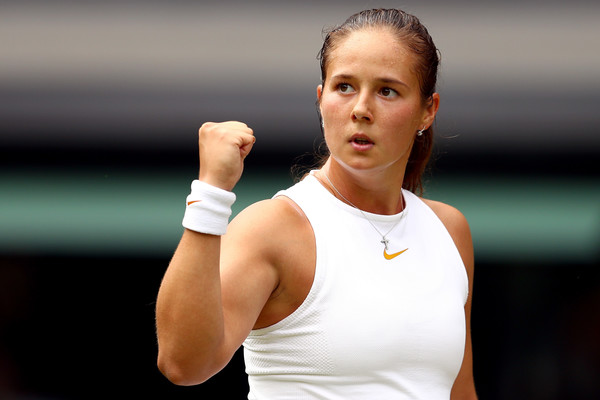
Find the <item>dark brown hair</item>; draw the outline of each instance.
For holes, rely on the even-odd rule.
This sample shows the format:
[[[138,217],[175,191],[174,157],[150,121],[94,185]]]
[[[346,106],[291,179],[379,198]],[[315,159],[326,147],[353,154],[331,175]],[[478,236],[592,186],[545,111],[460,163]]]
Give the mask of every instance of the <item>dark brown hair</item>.
[[[320,63],[322,85],[325,83],[329,57],[341,40],[347,37],[350,33],[367,28],[384,28],[391,29],[399,41],[408,47],[416,57],[412,70],[417,76],[423,101],[426,104],[432,101],[432,96],[435,92],[440,59],[438,51],[426,28],[421,23],[418,18],[399,9],[373,9],[359,12],[351,16],[342,24],[326,32],[323,45],[317,56]],[[410,154],[402,186],[422,196],[423,191],[422,176],[432,153],[433,143],[433,128],[429,127],[421,136],[417,136]]]

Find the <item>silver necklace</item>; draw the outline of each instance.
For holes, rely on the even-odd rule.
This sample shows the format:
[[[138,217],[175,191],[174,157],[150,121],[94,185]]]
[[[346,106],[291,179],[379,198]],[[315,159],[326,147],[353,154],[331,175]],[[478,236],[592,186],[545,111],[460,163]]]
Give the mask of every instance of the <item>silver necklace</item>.
[[[349,200],[342,195],[337,189],[330,179],[327,173],[323,172],[327,180],[335,192],[344,200],[354,208],[358,210],[363,216],[382,238],[381,242],[384,246],[384,257],[389,260],[402,253],[408,249],[400,251],[402,252],[395,253],[391,255],[387,254],[389,239],[387,239],[387,235],[396,227],[403,218],[406,212],[404,212],[401,216],[387,232],[383,235],[381,232],[362,210],[356,206]],[[401,195],[401,204],[404,211],[405,206],[404,201],[402,194]]]

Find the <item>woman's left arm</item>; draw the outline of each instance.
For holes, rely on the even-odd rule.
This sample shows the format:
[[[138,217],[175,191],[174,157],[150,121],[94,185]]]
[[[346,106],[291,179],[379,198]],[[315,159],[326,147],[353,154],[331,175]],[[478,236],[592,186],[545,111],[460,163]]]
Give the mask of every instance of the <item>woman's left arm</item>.
[[[474,263],[474,254],[472,240],[469,226],[466,219],[462,213],[456,209],[443,203],[429,200],[424,200],[432,209],[444,224],[454,241],[457,247],[466,269],[469,283],[469,291],[467,300],[465,305],[466,333],[466,337],[464,355],[462,365],[452,388],[451,395],[451,400],[477,400],[473,374],[473,360],[471,336],[471,312],[473,285]]]

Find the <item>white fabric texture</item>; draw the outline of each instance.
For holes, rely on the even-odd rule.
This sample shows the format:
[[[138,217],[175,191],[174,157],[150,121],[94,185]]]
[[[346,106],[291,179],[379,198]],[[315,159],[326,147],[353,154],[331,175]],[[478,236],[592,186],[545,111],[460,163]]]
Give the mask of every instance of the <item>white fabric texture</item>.
[[[191,192],[186,199],[186,208],[182,224],[184,227],[193,231],[215,235],[225,235],[230,217],[232,212],[231,207],[236,199],[236,195],[232,192],[219,188],[198,180],[194,180],[191,185]]]
[[[395,215],[366,214],[384,234],[400,219],[399,223],[389,234],[389,253],[407,250],[391,260],[384,259],[381,237],[358,210],[340,201],[325,189],[314,176],[309,175],[304,180],[275,196],[287,196],[300,206],[312,225],[316,242],[316,265],[314,282],[307,297],[298,309],[285,319],[267,328],[252,331],[244,343],[244,353],[250,388],[249,399],[295,399],[398,399],[449,400],[451,388],[462,363],[465,340],[465,322],[464,307],[468,293],[468,280],[463,262],[452,239],[442,223],[429,207],[411,192],[403,191],[407,206],[402,213]]]

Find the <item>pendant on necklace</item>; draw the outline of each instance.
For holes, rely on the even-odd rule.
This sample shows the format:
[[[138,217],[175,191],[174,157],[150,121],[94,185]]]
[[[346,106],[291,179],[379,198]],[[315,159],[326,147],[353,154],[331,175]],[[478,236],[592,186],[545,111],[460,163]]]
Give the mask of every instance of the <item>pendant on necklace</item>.
[[[334,192],[343,200],[354,208],[358,210],[372,227],[381,235],[382,239],[380,242],[384,245],[384,249],[383,253],[385,260],[391,260],[396,257],[405,252],[408,248],[396,253],[388,254],[387,252],[389,241],[379,230],[363,211],[357,207],[349,200],[340,193],[335,186],[331,181],[327,173],[324,173],[325,178],[326,178]],[[390,233],[396,226],[405,215],[405,211],[401,216],[388,231],[386,235]],[[403,202],[404,199],[401,195],[400,201]],[[402,208],[405,210],[405,204]]]
[[[382,237],[381,243],[384,244],[384,249],[385,247],[384,251],[388,249],[388,246],[389,240],[384,237],[386,236]]]

